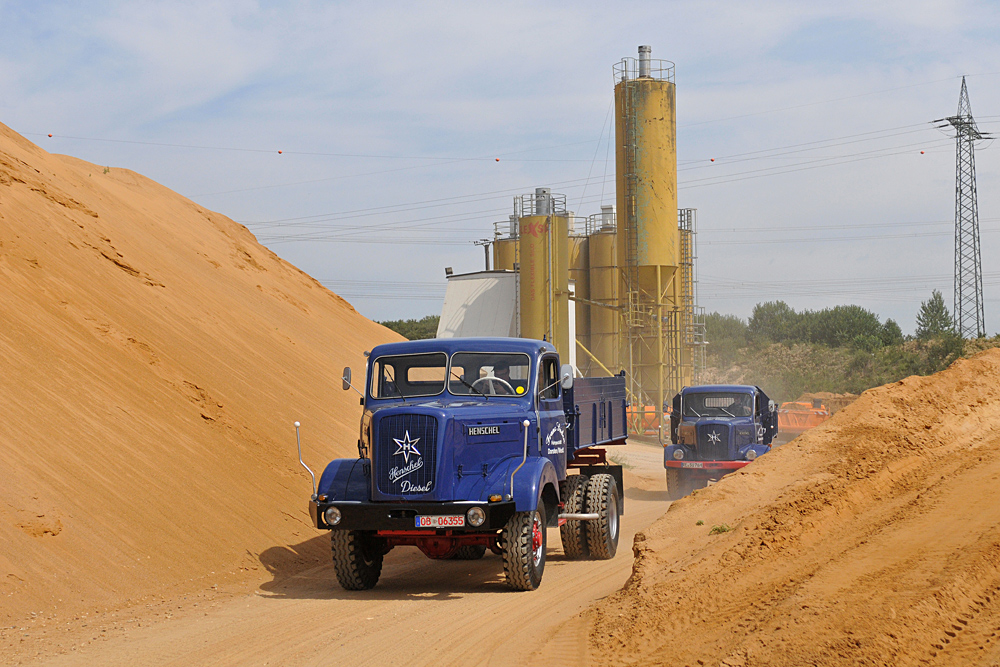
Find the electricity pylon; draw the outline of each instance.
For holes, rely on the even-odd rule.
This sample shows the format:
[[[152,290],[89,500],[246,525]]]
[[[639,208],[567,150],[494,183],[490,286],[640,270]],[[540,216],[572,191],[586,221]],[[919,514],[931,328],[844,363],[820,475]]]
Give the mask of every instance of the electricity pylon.
[[[975,141],[992,138],[979,130],[973,117],[965,80],[963,75],[957,115],[935,121],[941,128],[950,126],[954,128],[956,141],[956,199],[955,218],[954,319],[955,331],[964,338],[977,338],[986,336],[983,303],[982,272],[974,153]]]

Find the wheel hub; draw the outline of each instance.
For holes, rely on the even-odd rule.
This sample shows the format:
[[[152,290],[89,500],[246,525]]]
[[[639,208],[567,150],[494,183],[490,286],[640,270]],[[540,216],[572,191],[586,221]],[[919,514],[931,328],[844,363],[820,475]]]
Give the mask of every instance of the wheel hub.
[[[540,562],[543,554],[544,544],[544,529],[541,524],[540,517],[536,511],[533,519],[532,528],[532,548],[534,565],[537,566]]]

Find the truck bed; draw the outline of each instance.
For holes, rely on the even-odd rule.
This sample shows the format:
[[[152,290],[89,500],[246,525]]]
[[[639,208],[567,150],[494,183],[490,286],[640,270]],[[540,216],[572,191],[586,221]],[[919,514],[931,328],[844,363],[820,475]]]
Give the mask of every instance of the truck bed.
[[[575,379],[573,388],[564,393],[564,407],[570,427],[569,443],[571,452],[590,447],[624,444],[627,436],[627,426],[626,415],[627,403],[624,375],[610,377],[586,378]]]

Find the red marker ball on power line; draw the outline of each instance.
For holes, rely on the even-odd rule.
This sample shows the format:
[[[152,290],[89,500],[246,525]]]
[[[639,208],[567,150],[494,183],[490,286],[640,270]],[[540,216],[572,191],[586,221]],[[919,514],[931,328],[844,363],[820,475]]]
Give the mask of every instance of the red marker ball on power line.
[[[499,162],[500,161],[499,158],[494,159],[497,161],[495,162]]]
[[[278,154],[282,154],[282,150],[278,150]]]
[[[920,154],[925,154],[925,151],[920,151]]]
[[[52,138],[50,137],[54,136],[50,133],[49,135],[48,133],[48,137]]]

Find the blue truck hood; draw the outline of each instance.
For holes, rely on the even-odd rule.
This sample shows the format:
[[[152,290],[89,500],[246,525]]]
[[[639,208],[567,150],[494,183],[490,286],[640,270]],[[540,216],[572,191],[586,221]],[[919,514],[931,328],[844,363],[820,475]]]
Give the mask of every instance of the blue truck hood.
[[[524,431],[521,422],[529,419],[529,443],[537,442],[534,412],[528,400],[465,397],[445,398],[435,396],[435,400],[399,402],[374,410],[371,421],[372,501],[452,501],[468,495],[468,490],[457,490],[464,477],[475,476],[485,479],[506,461],[523,456]]]

